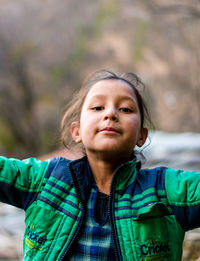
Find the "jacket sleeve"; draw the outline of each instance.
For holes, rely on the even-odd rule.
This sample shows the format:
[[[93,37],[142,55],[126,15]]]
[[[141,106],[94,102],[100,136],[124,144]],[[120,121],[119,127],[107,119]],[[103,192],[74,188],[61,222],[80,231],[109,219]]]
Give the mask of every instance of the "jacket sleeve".
[[[173,211],[176,218],[182,227],[185,231],[199,227],[200,227],[200,173],[177,170],[171,169],[170,168],[166,170],[165,177],[165,183],[166,191],[168,202]]]
[[[49,161],[40,161],[34,158],[24,159],[26,160],[9,159],[4,157],[0,157],[0,201],[6,203],[7,203],[20,208],[26,209],[35,198],[39,192],[43,181],[44,175],[49,165]]]

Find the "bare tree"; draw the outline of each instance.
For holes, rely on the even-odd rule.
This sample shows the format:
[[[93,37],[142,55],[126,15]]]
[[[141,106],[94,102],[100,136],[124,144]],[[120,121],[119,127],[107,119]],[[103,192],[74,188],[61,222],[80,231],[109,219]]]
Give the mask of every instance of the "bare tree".
[[[35,110],[36,94],[35,96],[33,83],[29,75],[28,66],[28,59],[30,50],[25,49],[17,50],[4,41],[5,40],[0,36],[0,56],[1,60],[0,65],[1,76],[0,87],[0,118],[4,123],[8,132],[11,133],[12,138],[15,145],[17,145],[17,155],[22,156],[25,154],[29,155],[38,153],[40,146],[40,137],[39,126]]]

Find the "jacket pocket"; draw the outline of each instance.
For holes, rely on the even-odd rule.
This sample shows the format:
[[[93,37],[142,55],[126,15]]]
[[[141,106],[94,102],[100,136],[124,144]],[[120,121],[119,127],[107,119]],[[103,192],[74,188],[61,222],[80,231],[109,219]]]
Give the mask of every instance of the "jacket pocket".
[[[55,243],[57,242],[59,250],[60,246],[60,251],[64,243],[64,236],[60,232],[63,225],[66,220],[66,218],[63,214],[58,211],[53,211],[45,206],[45,204],[38,204],[38,202],[34,202],[28,209],[26,213],[25,222],[24,247],[24,260],[41,260],[53,260],[48,258],[54,247]]]
[[[170,244],[170,237],[169,228],[165,217],[155,217],[151,218],[144,218],[132,221],[132,228],[134,232],[134,244],[135,250],[137,254],[138,260],[159,260],[157,261],[164,260],[168,260],[172,261],[171,256],[170,254],[172,250]]]
[[[136,216],[129,218],[122,219],[117,221],[117,225],[119,237],[120,244],[123,257],[123,260],[152,261],[176,261],[181,260],[182,244],[184,234],[181,228],[177,222],[175,218],[170,212],[168,208],[162,203],[156,203],[151,205],[150,205],[141,213]]]

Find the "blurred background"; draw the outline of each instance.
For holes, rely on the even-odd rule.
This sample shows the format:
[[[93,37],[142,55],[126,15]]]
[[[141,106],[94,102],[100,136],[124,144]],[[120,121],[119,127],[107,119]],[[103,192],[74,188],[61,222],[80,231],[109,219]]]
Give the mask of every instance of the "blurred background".
[[[117,0],[87,0],[83,1],[73,0],[17,0],[0,0],[0,153],[5,156],[23,158],[34,156],[42,157],[59,149],[59,124],[66,104],[71,98],[73,93],[80,88],[82,80],[91,72],[100,68],[106,68],[121,72],[132,71],[142,78],[146,85],[146,97],[151,113],[156,132],[151,132],[151,143],[144,151],[147,161],[146,166],[153,166],[162,164],[172,167],[200,170],[200,26],[200,0],[194,0]],[[0,260],[20,260],[22,256],[23,216],[22,212],[8,206],[0,205]],[[187,235],[185,242],[183,260],[196,260],[200,255],[200,234],[198,229]]]

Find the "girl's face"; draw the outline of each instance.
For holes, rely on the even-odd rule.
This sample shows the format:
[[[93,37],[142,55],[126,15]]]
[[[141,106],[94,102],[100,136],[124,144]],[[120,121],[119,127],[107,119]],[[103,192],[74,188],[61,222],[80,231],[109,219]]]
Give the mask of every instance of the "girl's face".
[[[146,139],[148,132],[146,128],[141,129],[141,119],[137,99],[133,89],[129,84],[121,80],[110,79],[100,81],[94,84],[89,91],[85,99],[82,109],[80,119],[80,124],[73,122],[71,128],[72,138],[77,142],[82,142],[85,148],[87,156],[90,153],[101,153],[108,154],[112,156],[116,154],[129,157],[133,149],[136,145],[140,147],[143,145]]]

